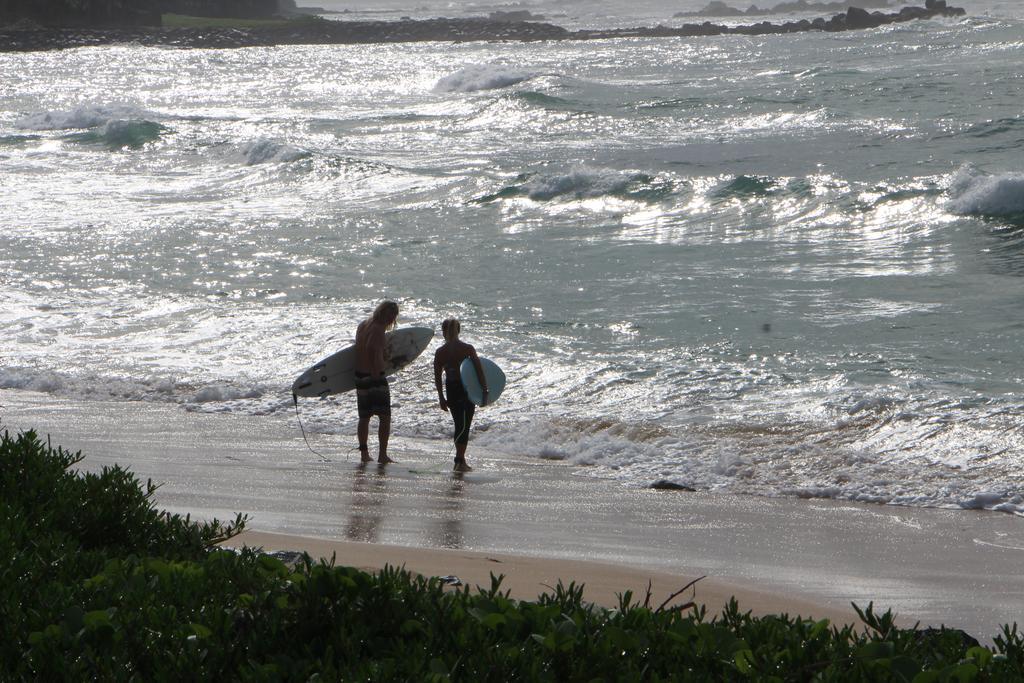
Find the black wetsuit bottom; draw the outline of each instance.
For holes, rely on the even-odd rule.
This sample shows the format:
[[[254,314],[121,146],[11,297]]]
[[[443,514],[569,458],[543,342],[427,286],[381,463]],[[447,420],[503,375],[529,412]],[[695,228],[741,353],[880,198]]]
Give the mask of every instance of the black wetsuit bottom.
[[[454,444],[468,444],[469,433],[476,406],[470,401],[460,380],[445,378],[446,399],[450,413],[454,422]]]

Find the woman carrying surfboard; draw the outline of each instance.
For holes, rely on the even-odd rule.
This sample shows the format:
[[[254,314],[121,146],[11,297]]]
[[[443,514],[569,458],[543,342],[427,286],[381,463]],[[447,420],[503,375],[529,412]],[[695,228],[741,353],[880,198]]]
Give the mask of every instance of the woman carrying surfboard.
[[[435,353],[434,360],[435,385],[438,393],[440,409],[450,413],[454,422],[454,439],[456,451],[454,470],[458,472],[466,472],[472,469],[465,460],[470,427],[475,410],[475,406],[468,396],[460,375],[460,367],[464,360],[470,359],[480,380],[483,394],[480,406],[487,405],[488,389],[484,372],[474,347],[460,340],[460,322],[455,318],[443,320],[442,331],[445,342]],[[442,371],[446,377],[442,388]]]

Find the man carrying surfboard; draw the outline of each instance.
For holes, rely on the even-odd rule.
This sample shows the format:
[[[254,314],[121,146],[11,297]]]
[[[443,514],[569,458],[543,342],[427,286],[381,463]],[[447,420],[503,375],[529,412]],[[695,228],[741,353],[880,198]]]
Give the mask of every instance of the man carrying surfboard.
[[[386,362],[386,332],[396,326],[399,309],[397,302],[386,300],[377,306],[372,315],[358,325],[355,340],[356,358],[354,370],[359,421],[357,431],[361,461],[366,462],[371,461],[368,448],[369,421],[375,414],[379,421],[378,435],[379,445],[378,463],[383,464],[394,462],[387,455],[387,447],[390,433],[391,411],[390,388],[385,374]]]
[[[481,405],[487,405],[488,391],[485,375],[479,359],[473,346],[461,341],[459,337],[461,324],[457,319],[452,318],[442,321],[442,331],[445,342],[435,353],[434,362],[435,385],[438,393],[440,409],[450,413],[454,422],[454,439],[456,451],[454,470],[458,472],[466,472],[472,469],[466,461],[465,454],[468,444],[469,430],[475,410],[475,405],[469,398],[460,376],[460,367],[465,359],[470,358],[481,384],[483,395]],[[442,389],[442,371],[446,377]]]

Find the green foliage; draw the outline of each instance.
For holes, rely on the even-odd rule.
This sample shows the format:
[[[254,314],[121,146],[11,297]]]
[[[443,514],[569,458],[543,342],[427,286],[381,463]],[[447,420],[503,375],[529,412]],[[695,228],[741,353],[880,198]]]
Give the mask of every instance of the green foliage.
[[[245,519],[240,516],[230,525],[218,521],[202,524],[157,510],[151,499],[156,487],[149,481],[143,488],[135,477],[120,467],[104,468],[100,474],[71,472],[83,456],[44,444],[33,431],[13,437],[6,431],[0,434],[0,680],[4,671],[24,671],[16,663],[31,649],[30,634],[66,623],[74,625],[91,613],[84,626],[93,625],[103,618],[84,608],[87,590],[82,581],[98,573],[111,558],[157,556],[171,561],[204,560],[210,547],[242,530]]]
[[[249,549],[237,553],[210,547],[243,527],[241,516],[231,524],[202,524],[154,510],[150,482],[143,488],[127,471],[112,467],[97,475],[69,472],[82,457],[41,443],[34,433],[3,436],[0,457],[0,680],[232,680],[255,681],[361,680],[470,681],[709,681],[1007,681],[1024,679],[1024,640],[1015,627],[1004,628],[993,649],[978,646],[956,630],[897,629],[889,612],[877,614],[871,605],[861,611],[861,630],[785,615],[754,617],[731,600],[720,616],[709,619],[704,609],[653,609],[622,594],[617,610],[600,608],[584,601],[582,586],[561,584],[535,601],[514,601],[496,576],[486,590],[450,589],[439,581],[389,567],[374,575],[304,557],[293,565]]]

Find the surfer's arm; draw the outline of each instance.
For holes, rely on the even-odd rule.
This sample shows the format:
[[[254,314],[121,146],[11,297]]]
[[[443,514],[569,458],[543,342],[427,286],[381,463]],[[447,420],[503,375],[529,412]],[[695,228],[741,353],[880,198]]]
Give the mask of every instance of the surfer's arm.
[[[486,405],[488,401],[489,390],[487,386],[486,379],[480,360],[473,347],[470,347],[470,356],[482,389],[483,399],[482,405]]]
[[[447,403],[443,392],[442,379],[443,361],[438,353],[435,353],[434,360],[434,372],[435,386],[438,394],[439,404],[442,410],[447,411]]]

